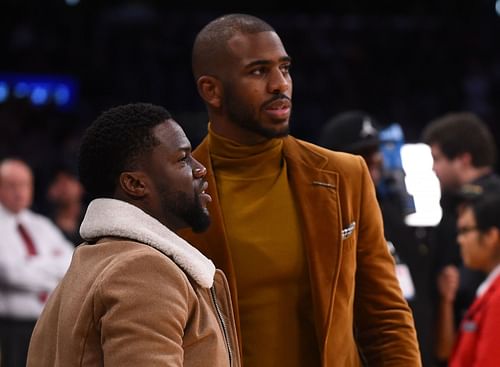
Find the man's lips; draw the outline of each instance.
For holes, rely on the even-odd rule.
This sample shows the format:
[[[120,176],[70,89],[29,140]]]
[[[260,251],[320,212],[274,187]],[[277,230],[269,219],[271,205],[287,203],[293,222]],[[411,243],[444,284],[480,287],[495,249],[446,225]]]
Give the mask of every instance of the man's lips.
[[[206,191],[208,187],[208,182],[206,181],[205,180],[201,186],[201,187],[199,195],[201,199],[204,203],[205,205],[212,201],[212,199],[211,197]]]
[[[274,119],[281,120],[287,119],[289,117],[291,108],[291,101],[287,98],[279,98],[265,105],[264,109],[267,114],[271,115]]]
[[[265,105],[265,110],[289,110],[291,106],[291,102],[289,99],[285,98],[280,98],[269,103]]]

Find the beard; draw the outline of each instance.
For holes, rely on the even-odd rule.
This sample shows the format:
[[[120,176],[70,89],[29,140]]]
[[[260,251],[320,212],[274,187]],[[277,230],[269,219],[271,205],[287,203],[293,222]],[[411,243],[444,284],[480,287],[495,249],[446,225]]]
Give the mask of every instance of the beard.
[[[241,98],[235,93],[233,88],[226,86],[226,91],[223,102],[226,107],[227,114],[231,121],[237,125],[247,130],[269,139],[285,137],[289,134],[289,126],[281,130],[278,130],[266,127],[255,117],[251,108],[248,104],[241,102]],[[279,94],[279,98],[283,98],[283,96]]]
[[[198,233],[205,231],[210,226],[210,218],[208,210],[202,206],[199,197],[199,195],[194,192],[194,197],[189,197],[186,192],[181,192],[169,193],[165,190],[160,190],[161,206],[164,213],[168,213],[175,216],[181,220],[191,228],[193,232]]]

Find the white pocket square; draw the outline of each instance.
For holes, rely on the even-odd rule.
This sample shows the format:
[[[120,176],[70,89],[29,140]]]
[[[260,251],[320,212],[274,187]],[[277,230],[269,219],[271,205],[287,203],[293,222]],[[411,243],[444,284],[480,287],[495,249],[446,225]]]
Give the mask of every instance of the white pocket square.
[[[349,224],[349,226],[341,230],[342,238],[343,240],[348,238],[353,232],[356,226],[356,222],[353,221],[353,222]]]

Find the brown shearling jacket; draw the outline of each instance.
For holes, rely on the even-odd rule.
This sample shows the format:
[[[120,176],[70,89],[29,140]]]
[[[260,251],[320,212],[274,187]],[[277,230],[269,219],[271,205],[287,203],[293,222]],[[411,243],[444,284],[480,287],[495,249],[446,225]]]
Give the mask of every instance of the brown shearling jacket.
[[[113,237],[99,237],[96,242],[81,244],[75,251],[69,270],[50,298],[35,328],[30,344],[27,367],[69,367],[78,366],[135,367],[139,366],[158,367],[204,367],[208,366],[235,367],[240,366],[237,338],[227,280],[220,270],[207,271],[202,266],[211,263],[207,258],[197,263],[193,260],[188,267],[199,267],[213,285],[203,286],[182,267],[183,260],[196,258],[198,252],[193,248],[189,249],[182,239],[170,232],[171,236],[180,240],[169,248],[171,241],[167,241],[167,247],[157,246],[148,242],[117,237],[118,232],[109,231]],[[99,219],[103,227],[113,227],[113,221],[127,214],[122,210],[117,210],[114,217],[106,215]],[[141,229],[151,230],[151,226],[136,221],[132,214],[131,230],[139,231],[139,237],[149,235]],[[162,241],[170,234],[161,231],[157,234]]]

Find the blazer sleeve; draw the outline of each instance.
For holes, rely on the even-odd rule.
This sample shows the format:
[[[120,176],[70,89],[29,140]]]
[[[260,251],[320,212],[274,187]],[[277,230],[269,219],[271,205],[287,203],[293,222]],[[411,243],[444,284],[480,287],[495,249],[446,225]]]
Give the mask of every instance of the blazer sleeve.
[[[374,186],[363,158],[359,157],[361,166],[361,193],[359,205],[359,221],[357,245],[357,260],[355,302],[355,329],[362,357],[368,366],[421,366],[420,356],[412,314],[402,294],[396,277],[394,260],[390,254],[384,236],[381,212],[376,198]]]

